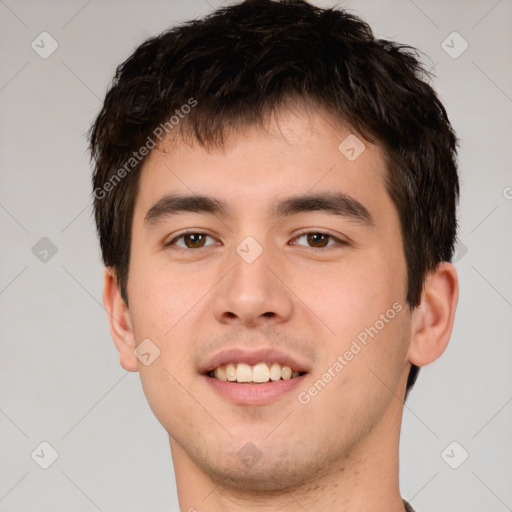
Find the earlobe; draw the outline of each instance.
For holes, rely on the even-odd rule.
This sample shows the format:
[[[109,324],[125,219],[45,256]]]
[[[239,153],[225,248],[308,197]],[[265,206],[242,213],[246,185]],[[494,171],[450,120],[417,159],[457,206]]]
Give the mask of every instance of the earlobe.
[[[408,358],[411,363],[420,366],[428,365],[442,355],[448,344],[452,331],[459,290],[457,273],[455,267],[450,262],[443,262],[425,279],[420,305],[414,310],[411,327],[411,339],[408,352]]]
[[[135,342],[131,320],[128,308],[124,300],[121,295],[115,270],[109,267],[105,267],[104,280],[103,302],[107,313],[111,335],[120,355],[120,364],[125,370],[134,372],[138,370],[137,360],[134,354]]]

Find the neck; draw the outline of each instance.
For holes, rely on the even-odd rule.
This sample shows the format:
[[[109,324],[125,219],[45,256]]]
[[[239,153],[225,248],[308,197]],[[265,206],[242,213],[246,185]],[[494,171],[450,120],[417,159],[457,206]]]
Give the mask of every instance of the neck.
[[[313,512],[328,510],[378,512],[386,511],[401,512],[405,510],[399,491],[398,470],[399,437],[402,411],[402,404],[396,399],[372,431],[352,447],[338,457],[334,463],[327,464],[323,471],[313,480],[299,481],[292,487],[284,489],[280,492],[264,493],[249,489],[235,489],[225,482],[219,482],[201,470],[192,460],[180,444],[170,436],[170,445],[181,512],[234,512],[242,510],[264,512],[279,510],[284,512],[302,510]]]

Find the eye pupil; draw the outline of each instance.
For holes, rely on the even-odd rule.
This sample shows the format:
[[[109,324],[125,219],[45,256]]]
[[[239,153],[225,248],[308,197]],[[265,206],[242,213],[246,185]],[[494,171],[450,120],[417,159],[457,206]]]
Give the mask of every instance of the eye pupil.
[[[328,235],[326,235],[322,233],[312,233],[307,235],[308,239],[308,243],[315,245],[316,244],[320,243],[319,247],[324,247],[327,245],[328,241]]]
[[[203,235],[199,233],[191,233],[193,234],[188,234],[184,235],[184,237],[187,247],[191,246],[186,242],[192,240],[192,248],[202,247],[204,243],[204,235]]]

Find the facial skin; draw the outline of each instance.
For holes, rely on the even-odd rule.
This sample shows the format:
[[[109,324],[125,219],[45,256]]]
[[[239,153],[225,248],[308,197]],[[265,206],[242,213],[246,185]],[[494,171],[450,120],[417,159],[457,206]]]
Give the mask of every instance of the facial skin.
[[[387,171],[380,148],[364,141],[365,151],[354,161],[349,161],[337,147],[350,131],[337,129],[326,113],[298,114],[286,109],[263,130],[253,127],[237,131],[221,149],[209,150],[169,139],[165,153],[153,150],[142,171],[134,213],[128,286],[129,309],[122,300],[113,272],[106,270],[104,301],[123,368],[139,372],[148,403],[169,435],[181,510],[214,511],[327,510],[404,511],[398,487],[398,443],[406,383],[411,363],[422,366],[440,357],[449,341],[458,294],[457,276],[453,265],[444,262],[426,281],[420,307],[411,312],[406,302],[407,275],[398,213],[386,190],[383,177]],[[240,405],[217,393],[198,370],[213,353],[234,347],[250,350],[271,347],[294,355],[310,369],[299,386],[264,405]],[[294,195],[341,192],[361,203],[371,215],[372,223],[323,211],[307,211],[284,217],[268,213],[273,204]],[[163,197],[170,194],[210,196],[226,203],[232,216],[186,211],[145,224],[145,215]],[[298,393],[307,391],[349,348],[358,335],[381,319],[397,303],[402,309],[365,345],[307,404],[298,402]],[[160,356],[147,367],[132,352],[146,338],[160,349]],[[264,251],[249,264],[235,250],[247,236],[255,239]],[[253,443],[262,457],[250,468],[236,455],[246,443]],[[204,239],[178,239],[173,246],[164,246],[186,230],[209,235]],[[305,237],[303,233],[327,233],[337,238]]]

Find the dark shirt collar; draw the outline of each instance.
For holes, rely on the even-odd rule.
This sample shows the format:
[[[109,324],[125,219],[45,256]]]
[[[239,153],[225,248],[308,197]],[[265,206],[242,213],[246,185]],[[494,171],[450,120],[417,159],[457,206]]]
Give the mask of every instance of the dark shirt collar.
[[[414,512],[414,509],[412,507],[407,501],[403,500],[404,505],[406,510],[406,512]]]

